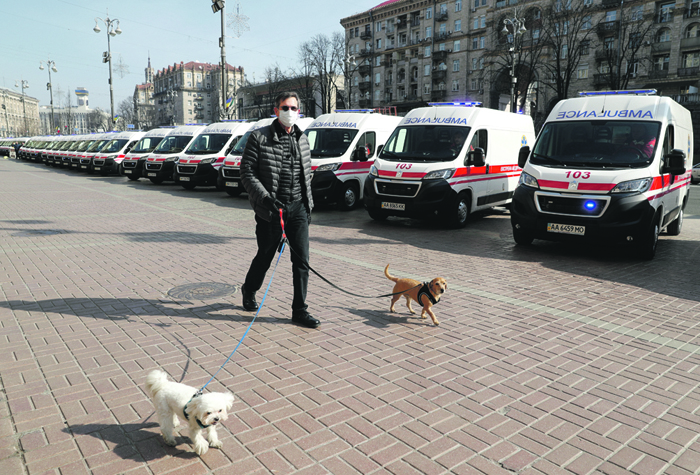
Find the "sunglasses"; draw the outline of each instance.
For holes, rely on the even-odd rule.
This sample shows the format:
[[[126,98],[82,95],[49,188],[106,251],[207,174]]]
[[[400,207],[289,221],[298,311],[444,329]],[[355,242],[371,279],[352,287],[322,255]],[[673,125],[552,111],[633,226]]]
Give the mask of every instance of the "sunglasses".
[[[286,106],[281,106],[278,108],[284,111],[288,111],[290,110],[295,111],[299,110],[299,108],[295,106],[288,106],[284,105]]]

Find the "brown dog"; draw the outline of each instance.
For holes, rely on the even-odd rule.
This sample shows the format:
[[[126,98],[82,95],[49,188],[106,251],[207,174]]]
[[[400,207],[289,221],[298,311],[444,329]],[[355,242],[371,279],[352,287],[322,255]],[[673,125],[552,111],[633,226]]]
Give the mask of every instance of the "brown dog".
[[[421,318],[426,319],[426,314],[430,316],[435,326],[439,325],[439,321],[432,310],[432,306],[439,301],[442,294],[446,291],[447,287],[446,280],[441,277],[434,278],[432,281],[422,284],[417,280],[405,278],[398,278],[391,275],[388,272],[389,265],[387,265],[384,272],[386,277],[395,283],[392,293],[402,292],[392,297],[390,311],[395,312],[395,304],[403,295],[406,299],[406,304],[411,314],[415,314],[411,306],[411,301],[413,300],[423,307],[421,314]]]

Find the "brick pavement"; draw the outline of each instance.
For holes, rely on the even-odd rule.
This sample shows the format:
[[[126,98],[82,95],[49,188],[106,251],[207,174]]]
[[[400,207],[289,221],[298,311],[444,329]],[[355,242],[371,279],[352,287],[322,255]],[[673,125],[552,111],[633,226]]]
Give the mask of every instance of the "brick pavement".
[[[215,282],[239,285],[255,249],[253,221],[247,200],[207,189],[186,191],[176,187],[77,174],[28,163],[0,159],[0,342],[0,474],[261,474],[265,473],[336,474],[683,474],[700,473],[700,309],[698,302],[700,219],[688,215],[681,236],[662,237],[656,261],[642,262],[617,249],[579,249],[541,241],[526,250],[513,245],[507,211],[474,218],[464,230],[453,231],[406,219],[373,223],[362,210],[344,213],[318,209],[311,228],[312,265],[333,281],[370,296],[391,291],[381,269],[389,262],[393,274],[426,280],[440,274],[448,279],[448,292],[435,309],[441,322],[439,328],[408,314],[402,304],[397,315],[388,313],[389,299],[364,300],[340,294],[311,275],[310,311],[324,322],[318,331],[290,325],[291,272],[285,255],[263,310],[240,349],[207,389],[233,391],[236,397],[231,417],[218,430],[224,448],[196,457],[184,429],[175,448],[164,445],[142,385],[147,372],[161,367],[175,379],[200,388],[231,352],[253,316],[240,308],[240,296],[189,302],[168,297],[167,290],[183,284]]]

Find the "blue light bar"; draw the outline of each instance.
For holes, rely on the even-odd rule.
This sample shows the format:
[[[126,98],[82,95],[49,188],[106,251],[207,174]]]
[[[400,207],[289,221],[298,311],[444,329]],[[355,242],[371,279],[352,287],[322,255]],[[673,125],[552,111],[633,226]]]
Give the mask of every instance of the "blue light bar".
[[[621,90],[599,91],[587,91],[579,92],[579,96],[592,96],[615,95],[646,95],[657,94],[657,89],[641,89],[639,90]]]
[[[244,122],[247,120],[245,119],[225,119],[220,122]]]
[[[340,113],[372,113],[375,111],[372,109],[337,109],[333,112]]]
[[[474,101],[470,102],[431,102],[427,104],[430,106],[454,106],[473,107],[477,107],[482,105],[482,102]]]

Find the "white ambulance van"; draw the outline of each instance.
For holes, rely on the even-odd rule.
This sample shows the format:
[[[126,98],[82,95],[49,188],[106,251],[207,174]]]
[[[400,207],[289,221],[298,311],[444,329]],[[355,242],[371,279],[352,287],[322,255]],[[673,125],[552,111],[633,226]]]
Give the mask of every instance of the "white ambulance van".
[[[111,140],[107,143],[93,159],[93,170],[104,176],[119,172],[119,167],[125,156],[133,147],[146,133],[142,131],[122,131],[111,136]]]
[[[70,166],[73,167],[73,163],[77,158],[78,165],[77,169],[80,171],[85,171],[89,173],[93,173],[93,165],[92,161],[96,153],[98,153],[101,148],[108,143],[113,133],[105,132],[92,137],[94,140],[84,152],[77,153],[73,158]]]
[[[640,257],[650,260],[655,255],[659,233],[665,230],[670,236],[681,233],[684,209],[688,199],[693,151],[693,132],[690,112],[668,97],[659,97],[654,89],[635,91],[601,91],[580,93],[581,97],[562,100],[553,109],[544,125],[532,150],[525,146],[518,160],[524,169],[513,200],[511,218],[516,244],[530,244],[533,239],[581,241],[626,242],[637,246]]]
[[[170,132],[160,143],[151,154],[149,154],[144,163],[144,176],[155,184],[173,180],[173,174],[175,170],[175,164],[179,154],[185,150],[195,136],[199,135],[206,126],[202,124],[192,124],[173,128]]]
[[[245,191],[242,186],[240,179],[240,165],[242,156],[249,137],[252,132],[258,129],[266,126],[272,124],[276,117],[262,119],[253,123],[245,134],[238,141],[229,154],[227,154],[219,171],[217,186],[224,189],[230,196],[238,196]],[[307,128],[314,119],[304,117],[297,120],[296,125],[303,131]]]
[[[226,121],[208,125],[190,144],[184,152],[178,155],[173,178],[176,184],[180,184],[184,189],[193,189],[197,186],[216,186],[219,174],[219,170],[223,164],[225,158],[245,132],[251,127],[251,123],[243,121]]]
[[[429,107],[418,108],[409,112],[394,131],[372,166],[364,187],[364,204],[372,219],[381,220],[390,215],[426,219],[436,216],[456,229],[465,225],[471,213],[510,203],[521,171],[516,162],[520,148],[535,140],[534,124],[529,116],[479,107],[482,103],[475,102],[431,103]]]
[[[172,128],[160,127],[162,128],[153,129],[147,132],[143,136],[125,156],[119,167],[119,171],[120,175],[125,176],[131,180],[135,181],[143,176],[144,163],[147,157],[147,154],[151,153],[172,130]]]
[[[342,210],[350,210],[360,203],[365,181],[374,158],[381,149],[392,132],[401,121],[400,117],[373,113],[373,110],[338,110],[333,113],[321,115],[313,121],[305,131],[309,141],[312,163],[313,177],[311,187],[315,204],[334,203]]]

